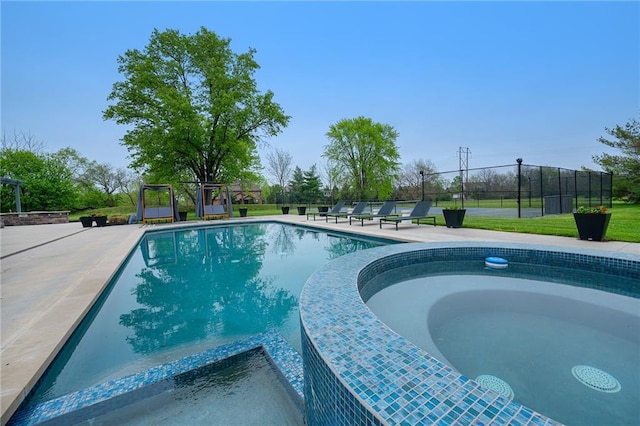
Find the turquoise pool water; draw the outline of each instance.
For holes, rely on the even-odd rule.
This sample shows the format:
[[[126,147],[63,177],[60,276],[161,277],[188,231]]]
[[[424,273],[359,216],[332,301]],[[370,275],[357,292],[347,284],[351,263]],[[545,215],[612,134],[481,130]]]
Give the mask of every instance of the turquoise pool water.
[[[353,252],[390,243],[382,240],[352,238],[342,235],[314,231],[308,228],[269,223],[210,227],[148,233],[129,257],[101,299],[83,321],[44,376],[28,402],[28,406],[136,372],[191,354],[244,338],[274,328],[295,348],[301,352],[298,299],[303,285],[311,273],[331,259]]]

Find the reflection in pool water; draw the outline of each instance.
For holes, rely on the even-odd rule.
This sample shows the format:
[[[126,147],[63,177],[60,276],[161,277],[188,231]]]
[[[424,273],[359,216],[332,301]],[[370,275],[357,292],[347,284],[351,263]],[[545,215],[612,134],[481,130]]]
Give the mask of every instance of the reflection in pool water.
[[[270,223],[245,225],[203,227],[146,234],[101,298],[78,328],[45,375],[27,406],[113,379],[144,370],[157,365],[241,339],[274,328],[300,352],[298,299],[302,286],[311,273],[329,260],[347,253],[388,243],[381,240],[358,239],[312,231],[304,228]]]

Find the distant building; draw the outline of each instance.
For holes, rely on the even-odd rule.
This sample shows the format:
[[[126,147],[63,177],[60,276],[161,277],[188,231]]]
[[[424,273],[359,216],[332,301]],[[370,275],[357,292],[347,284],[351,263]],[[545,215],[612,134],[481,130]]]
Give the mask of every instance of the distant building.
[[[263,204],[262,189],[255,185],[250,184],[248,189],[243,190],[243,189],[239,182],[235,182],[229,187],[233,203],[236,204]]]

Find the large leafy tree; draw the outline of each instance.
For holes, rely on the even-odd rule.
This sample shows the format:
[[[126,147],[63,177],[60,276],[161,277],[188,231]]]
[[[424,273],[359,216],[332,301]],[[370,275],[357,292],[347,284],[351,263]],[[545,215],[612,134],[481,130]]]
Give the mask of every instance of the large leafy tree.
[[[615,139],[611,140],[601,136],[598,141],[610,147],[620,150],[622,155],[613,155],[605,153],[593,157],[594,162],[598,164],[606,171],[614,174],[614,189],[615,195],[628,197],[632,201],[636,202],[640,201],[640,122],[636,119],[631,119],[624,127],[618,126],[612,129],[606,128],[606,132]]]
[[[184,35],[175,30],[153,31],[148,45],[142,50],[129,50],[118,58],[119,70],[125,79],[114,84],[108,100],[115,101],[104,112],[104,118],[129,126],[122,143],[130,150],[133,168],[159,176],[182,176],[186,169],[199,181],[229,182],[239,178],[246,178],[247,170],[258,170],[259,162],[256,148],[262,138],[277,135],[289,120],[279,105],[273,101],[274,94],[270,91],[260,92],[253,77],[259,66],[254,59],[255,49],[249,49],[246,53],[236,54],[230,49],[230,39],[219,38],[214,32],[202,28],[193,35]]]
[[[390,196],[393,192],[393,182],[397,180],[400,165],[399,161],[400,157],[396,142],[398,135],[397,131],[391,125],[373,122],[370,118],[360,116],[353,119],[344,119],[330,126],[327,136],[330,142],[325,148],[323,156],[329,161],[340,183],[354,191],[359,199],[375,198],[384,199]]]

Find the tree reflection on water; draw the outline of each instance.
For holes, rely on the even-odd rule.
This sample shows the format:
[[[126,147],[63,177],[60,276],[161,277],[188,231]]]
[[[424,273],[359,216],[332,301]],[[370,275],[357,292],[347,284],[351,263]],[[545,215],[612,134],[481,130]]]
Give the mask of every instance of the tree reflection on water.
[[[297,350],[301,351],[297,298],[307,277],[327,260],[358,250],[380,245],[374,241],[370,243],[284,225],[266,224],[214,227],[165,232],[149,232],[141,241],[139,251],[133,252],[113,283],[87,315],[46,372],[25,403],[29,406],[79,390],[202,350],[215,347],[271,329],[277,329]]]
[[[297,306],[297,297],[286,290],[276,287],[272,279],[259,276],[268,243],[264,224],[252,226],[213,228],[163,233],[145,237],[141,243],[145,267],[137,276],[140,280],[134,290],[138,307],[120,316],[120,323],[134,332],[126,339],[136,353],[151,353],[161,348],[174,346],[215,335],[223,337],[257,333],[281,325]]]
[[[329,236],[329,243],[325,248],[329,254],[329,259],[334,259],[347,254],[381,245],[379,243],[375,243],[371,241],[366,241],[346,238]]]

